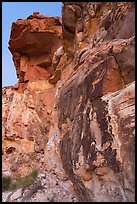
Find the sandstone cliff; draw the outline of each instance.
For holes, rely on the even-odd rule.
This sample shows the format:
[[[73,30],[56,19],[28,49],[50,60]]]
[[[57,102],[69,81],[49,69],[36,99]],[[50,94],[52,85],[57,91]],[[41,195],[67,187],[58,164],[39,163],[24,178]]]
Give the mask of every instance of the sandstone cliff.
[[[135,95],[135,7],[134,3],[128,2],[64,2],[62,6],[62,20],[58,17],[48,17],[44,16],[38,12],[35,12],[25,20],[20,19],[13,23],[11,33],[9,44],[9,48],[12,54],[18,78],[18,83],[12,87],[5,87],[2,91],[2,143],[3,141],[2,161],[3,175],[10,173],[14,179],[28,174],[36,167],[41,173],[45,172],[46,178],[42,178],[43,186],[46,190],[35,194],[29,201],[45,201],[50,194],[53,202],[62,201],[66,202],[87,201],[125,202],[129,201],[133,202],[135,194],[135,137],[135,107],[134,103]]]

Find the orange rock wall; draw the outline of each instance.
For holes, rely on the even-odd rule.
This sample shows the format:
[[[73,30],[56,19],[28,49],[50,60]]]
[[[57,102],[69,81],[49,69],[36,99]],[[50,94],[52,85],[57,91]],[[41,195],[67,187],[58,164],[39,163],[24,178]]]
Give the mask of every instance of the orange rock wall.
[[[25,20],[19,20],[13,24],[9,46],[12,53],[19,80],[18,84],[12,87],[5,87],[2,92],[3,104],[3,174],[10,172],[13,177],[20,177],[29,173],[36,166],[41,172],[45,171],[48,175],[52,174],[65,185],[65,181],[72,182],[67,189],[70,194],[73,192],[75,201],[102,202],[133,202],[135,199],[135,137],[135,33],[135,4],[130,2],[64,2],[62,6],[62,21],[46,17],[36,12]],[[55,28],[56,33],[43,28],[50,22]],[[57,194],[54,199],[54,203],[60,199]],[[69,199],[67,195],[64,199],[67,203]],[[52,191],[56,191],[53,186]]]

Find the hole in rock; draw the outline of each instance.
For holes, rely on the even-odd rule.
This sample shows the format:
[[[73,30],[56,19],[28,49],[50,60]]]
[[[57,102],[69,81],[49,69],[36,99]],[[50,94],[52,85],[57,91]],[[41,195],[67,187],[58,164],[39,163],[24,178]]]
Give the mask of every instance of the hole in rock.
[[[9,154],[14,153],[12,152],[16,151],[16,148],[14,147],[10,147],[6,149],[6,153]]]

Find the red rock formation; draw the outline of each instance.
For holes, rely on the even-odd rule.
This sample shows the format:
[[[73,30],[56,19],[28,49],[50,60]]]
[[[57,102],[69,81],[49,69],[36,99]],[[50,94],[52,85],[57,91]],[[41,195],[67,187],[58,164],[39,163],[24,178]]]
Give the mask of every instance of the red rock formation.
[[[32,15],[25,21],[33,21],[32,27],[23,27],[17,23],[15,33],[12,29],[10,47],[19,78],[19,86],[26,84],[26,89],[20,93],[13,88],[3,88],[3,174],[10,171],[14,177],[19,177],[26,174],[36,167],[41,171],[45,170],[47,175],[52,179],[52,174],[60,183],[62,181],[64,197],[57,193],[57,188],[52,186],[52,190],[51,194],[55,195],[52,201],[57,202],[62,198],[64,202],[69,202],[69,198],[74,194],[75,201],[102,202],[134,202],[135,200],[135,143],[135,73],[135,22],[134,17],[135,7],[134,3],[128,2],[64,2],[62,9],[62,31],[62,47],[58,39],[57,46],[50,51],[50,55],[46,55],[48,50],[48,41],[44,41],[45,45],[41,51],[43,44],[39,37],[40,31],[40,27],[38,27],[38,36],[31,32],[35,21],[43,22],[45,18],[37,12]],[[50,67],[39,75],[28,70],[32,65],[40,69],[41,66]],[[27,42],[21,43],[21,41],[32,34],[33,37],[31,42],[32,46],[27,46]],[[51,43],[53,33],[46,30],[44,34]],[[42,190],[40,195],[48,196]],[[59,34],[53,34],[57,40]],[[43,201],[41,196],[36,201]],[[29,61],[28,67],[26,68],[28,57]],[[21,50],[25,51],[25,57]],[[27,84],[24,80],[28,80]],[[67,188],[67,193],[64,189]]]
[[[11,33],[9,44],[9,48],[13,56],[13,60],[16,68],[17,77],[19,78],[19,82],[13,87],[22,91],[28,86],[26,82],[31,81],[35,81],[44,79],[45,80],[49,79],[54,73],[54,71],[51,65],[54,52],[62,45],[60,39],[62,31],[61,18],[57,17],[48,17],[43,15],[38,12],[35,12],[25,20],[19,19],[12,24],[12,28]]]

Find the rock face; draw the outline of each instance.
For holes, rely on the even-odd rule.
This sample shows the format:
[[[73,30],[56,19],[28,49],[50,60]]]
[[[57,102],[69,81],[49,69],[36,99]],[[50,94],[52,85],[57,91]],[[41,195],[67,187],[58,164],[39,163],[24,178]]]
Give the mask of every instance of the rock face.
[[[40,174],[39,175],[34,184],[26,188],[21,188],[13,192],[4,192],[2,196],[2,201],[5,202],[39,202],[67,202],[65,201],[72,202],[77,202],[78,200],[79,199],[75,198],[74,191],[74,189],[70,180],[67,180],[63,181],[59,179],[58,180],[55,174],[44,172]]]
[[[19,83],[14,86],[22,92],[27,86],[27,81],[35,81],[44,79],[49,79],[53,75],[55,71],[52,67],[52,60],[54,52],[62,45],[60,39],[62,31],[61,20],[59,17],[47,17],[43,15],[38,12],[34,12],[34,13],[24,20],[20,19],[13,23],[11,33],[9,44],[9,48],[13,56],[13,60],[16,68],[17,77],[19,78]]]
[[[37,27],[37,32],[32,31],[32,27],[40,21],[42,23],[49,19],[53,21],[56,19],[46,17],[36,12],[25,20],[18,20],[12,27],[11,38],[9,43],[13,58],[19,78],[18,86],[8,87],[3,88],[2,94],[3,102],[3,174],[10,172],[14,178],[28,174],[34,168],[38,168],[41,172],[46,171],[47,178],[52,178],[51,174],[64,186],[62,190],[67,189],[65,196],[60,198],[52,198],[52,202],[57,202],[61,199],[65,202],[71,202],[73,197],[73,201],[116,202],[135,202],[135,108],[135,7],[134,3],[128,2],[64,2],[62,8],[62,41],[58,40],[61,33],[60,19],[56,20],[57,23],[56,28],[58,32],[54,33],[44,30],[41,24]],[[38,75],[37,72],[31,72],[32,64],[36,69],[44,65],[46,69]],[[42,191],[35,195],[30,201],[42,201]],[[21,22],[28,22],[32,22],[31,27],[23,27]],[[23,71],[24,75],[23,81],[21,77],[22,69],[27,63],[27,68]],[[52,191],[56,192],[54,185],[52,185]],[[53,42],[53,46],[48,47],[50,42]],[[25,64],[26,56],[30,59]],[[19,64],[17,59],[20,53]],[[26,45],[28,41],[32,46]],[[41,38],[41,33],[46,37]],[[69,182],[66,186],[64,182]]]

